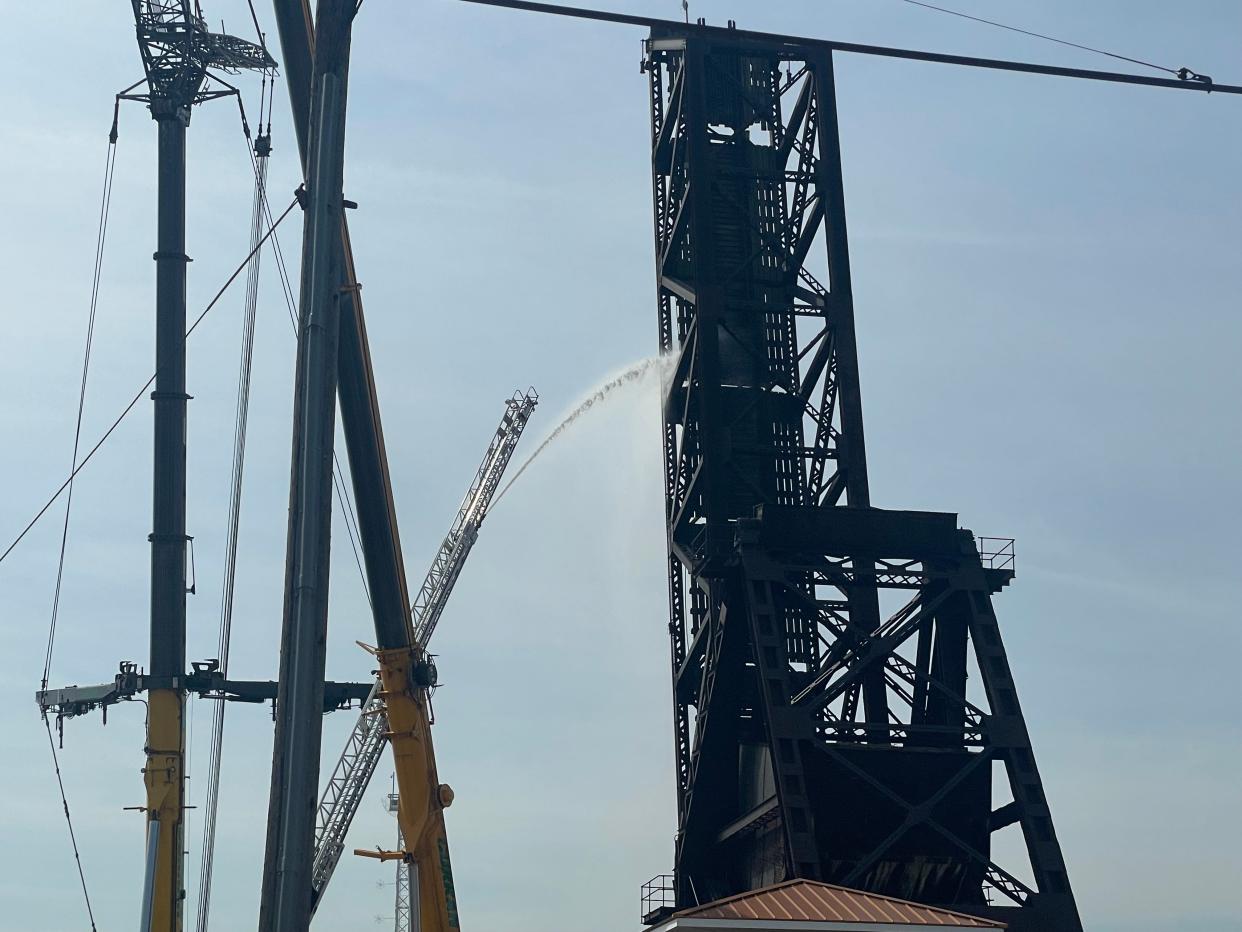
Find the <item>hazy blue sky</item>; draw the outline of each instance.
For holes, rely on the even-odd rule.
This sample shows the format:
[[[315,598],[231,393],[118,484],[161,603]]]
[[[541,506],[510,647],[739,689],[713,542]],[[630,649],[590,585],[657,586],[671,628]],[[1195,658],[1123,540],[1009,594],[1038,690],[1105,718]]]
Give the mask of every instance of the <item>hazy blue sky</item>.
[[[997,603],[1084,920],[1096,932],[1237,929],[1242,922],[1237,604],[1242,316],[1242,100],[844,56],[837,67],[873,499],[881,506],[953,510],[976,532],[1018,538],[1018,580]],[[468,7],[447,0],[367,1],[355,29],[347,176],[352,222],[409,570],[420,579],[513,388],[534,383],[544,395],[527,449],[589,388],[655,349],[647,116],[639,31]],[[436,639],[445,686],[436,696],[441,774],[458,792],[448,820],[466,928],[532,932],[558,920],[616,932],[637,927],[639,883],[670,866],[674,832],[656,386],[649,381],[613,401],[551,447],[490,518]],[[69,458],[104,149],[114,93],[140,75],[127,4],[4,3],[0,38],[5,308],[0,377],[0,546],[6,544],[63,476]],[[34,705],[54,578],[58,519],[51,518],[0,567],[0,708],[7,748],[0,779],[0,927],[45,932],[86,929],[44,735]],[[95,683],[146,652],[150,407],[145,401],[83,475],[77,494],[53,681]],[[232,671],[243,678],[274,675],[281,603],[293,344],[269,254],[260,313]],[[154,125],[134,104],[124,109],[85,435],[94,439],[152,371]],[[101,932],[135,927],[141,880],[141,786],[142,706],[67,723],[64,774]],[[1242,83],[1242,5],[1227,0],[955,1],[959,8]],[[190,531],[195,535],[199,594],[190,600],[190,657],[214,654],[241,307],[237,289],[190,341]],[[1108,61],[885,0],[694,0],[692,12],[718,22],[854,40],[1108,68]],[[200,308],[244,254],[252,179],[232,102],[199,109],[190,131],[190,309]],[[254,928],[268,784],[270,719],[261,707],[230,709],[213,915],[218,929]],[[391,915],[391,869],[347,856],[316,922],[320,930],[355,929]],[[370,619],[344,539],[335,548],[330,675],[364,677]],[[282,86],[271,176],[272,202],[285,202],[299,178]],[[350,840],[357,845],[390,844],[395,828],[381,807],[387,767]],[[208,16],[249,34],[241,0],[213,0]],[[610,7],[676,17],[677,0],[613,1]],[[198,704],[192,768],[205,762],[210,708]],[[325,754],[334,759],[352,718],[337,714],[326,721]],[[290,224],[281,241],[296,258],[298,229]]]

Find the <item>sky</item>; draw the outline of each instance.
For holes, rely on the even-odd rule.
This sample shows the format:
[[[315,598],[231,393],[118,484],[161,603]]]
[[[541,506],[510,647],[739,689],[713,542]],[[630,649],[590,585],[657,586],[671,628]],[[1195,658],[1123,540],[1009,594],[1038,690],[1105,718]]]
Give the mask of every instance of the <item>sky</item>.
[[[955,511],[978,534],[1016,537],[1018,577],[996,606],[1080,907],[1088,930],[1224,932],[1242,926],[1239,704],[1237,700],[1240,422],[1237,347],[1242,344],[1242,99],[843,56],[836,65],[872,500],[883,507]],[[533,384],[543,396],[523,449],[530,450],[585,393],[656,350],[646,89],[638,30],[471,7],[449,0],[367,1],[354,29],[346,194],[360,205],[351,220],[409,577],[421,579],[513,389]],[[458,797],[447,818],[466,928],[532,932],[568,915],[614,932],[638,927],[638,885],[671,866],[674,817],[657,385],[649,378],[618,392],[554,442],[490,516],[435,637],[443,686],[435,696],[439,769]],[[140,75],[126,4],[3,4],[0,172],[9,180],[0,245],[6,287],[0,380],[0,546],[6,546],[68,473],[112,95]],[[88,929],[44,731],[32,699],[43,661],[63,513],[57,505],[0,567],[0,713],[9,764],[0,770],[0,926],[47,932]],[[123,659],[146,660],[150,409],[142,402],[77,482],[51,681],[58,684],[105,682]],[[264,254],[231,669],[240,678],[273,678],[281,615],[294,345],[271,254]],[[154,126],[139,105],[124,106],[83,435],[92,443],[150,374],[153,360]],[[142,705],[66,723],[62,771],[99,930],[134,927],[141,889],[141,785]],[[198,587],[189,607],[189,657],[215,654],[243,295],[235,287],[189,341],[189,517]],[[955,1],[955,8],[1242,84],[1242,6],[1227,0]],[[693,0],[692,15],[757,29],[1105,69],[1122,64],[888,0]],[[235,105],[227,100],[197,109],[189,132],[190,313],[202,308],[246,253],[252,179]],[[215,928],[255,927],[271,745],[271,718],[260,706],[229,708],[212,915]],[[364,679],[370,618],[351,552],[339,533],[334,543],[328,675]],[[392,923],[392,869],[346,856],[314,925],[325,932]],[[270,198],[282,209],[299,179],[283,88],[275,112]],[[350,847],[393,843],[383,768],[354,826]],[[191,804],[202,804],[210,713],[192,703]],[[241,0],[211,0],[208,18],[249,36],[249,14]],[[334,762],[353,718],[340,712],[325,719],[325,766]],[[610,8],[676,18],[677,0],[613,1]],[[297,219],[279,230],[285,254],[297,263]],[[189,846],[197,850],[202,808],[190,811]],[[248,110],[258,110],[257,81],[241,79]]]

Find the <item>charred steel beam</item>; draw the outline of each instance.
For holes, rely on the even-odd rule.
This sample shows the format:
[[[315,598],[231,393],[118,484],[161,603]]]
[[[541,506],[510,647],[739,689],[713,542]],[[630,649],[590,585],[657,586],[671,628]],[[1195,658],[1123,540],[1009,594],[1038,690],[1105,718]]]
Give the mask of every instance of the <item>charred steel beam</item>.
[[[784,47],[784,51],[805,54],[814,50],[833,51],[955,65],[985,69],[1184,90],[1238,95],[1242,93],[1242,86],[1218,84],[1189,72],[1187,78],[1160,78],[1123,73],[1045,65],[819,39],[777,33],[685,23],[673,20],[519,0],[458,0],[468,3],[521,11],[534,12],[648,28],[665,34],[694,35],[703,38],[724,38]]]

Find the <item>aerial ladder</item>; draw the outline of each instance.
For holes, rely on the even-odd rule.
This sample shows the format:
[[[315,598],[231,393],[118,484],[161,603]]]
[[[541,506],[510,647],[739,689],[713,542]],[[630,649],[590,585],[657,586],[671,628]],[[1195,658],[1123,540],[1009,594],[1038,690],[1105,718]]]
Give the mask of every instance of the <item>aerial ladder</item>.
[[[379,674],[327,784],[318,807],[312,873],[312,910],[317,907],[344,849],[346,836],[387,743],[392,745],[398,787],[391,806],[398,818],[399,851],[358,850],[356,854],[398,861],[398,889],[414,890],[417,895],[410,907],[418,913],[420,932],[442,932],[459,927],[442,811],[452,802],[452,790],[438,781],[430,735],[430,695],[436,684],[436,668],[427,648],[522,433],[539,399],[533,388],[507,399],[504,415],[455,518],[411,606],[413,646],[408,650],[369,651],[379,660]]]

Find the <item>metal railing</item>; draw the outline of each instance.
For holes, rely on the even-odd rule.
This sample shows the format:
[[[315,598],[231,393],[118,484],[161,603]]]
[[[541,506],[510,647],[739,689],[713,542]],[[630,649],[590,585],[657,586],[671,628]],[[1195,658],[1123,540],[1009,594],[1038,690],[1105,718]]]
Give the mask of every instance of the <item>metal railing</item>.
[[[675,911],[676,902],[674,882],[674,874],[662,874],[654,877],[642,885],[640,893],[641,901],[641,921],[647,925],[653,925],[665,919]]]
[[[1015,538],[976,537],[975,542],[982,562],[985,567],[991,569],[1005,569],[1015,571]]]

